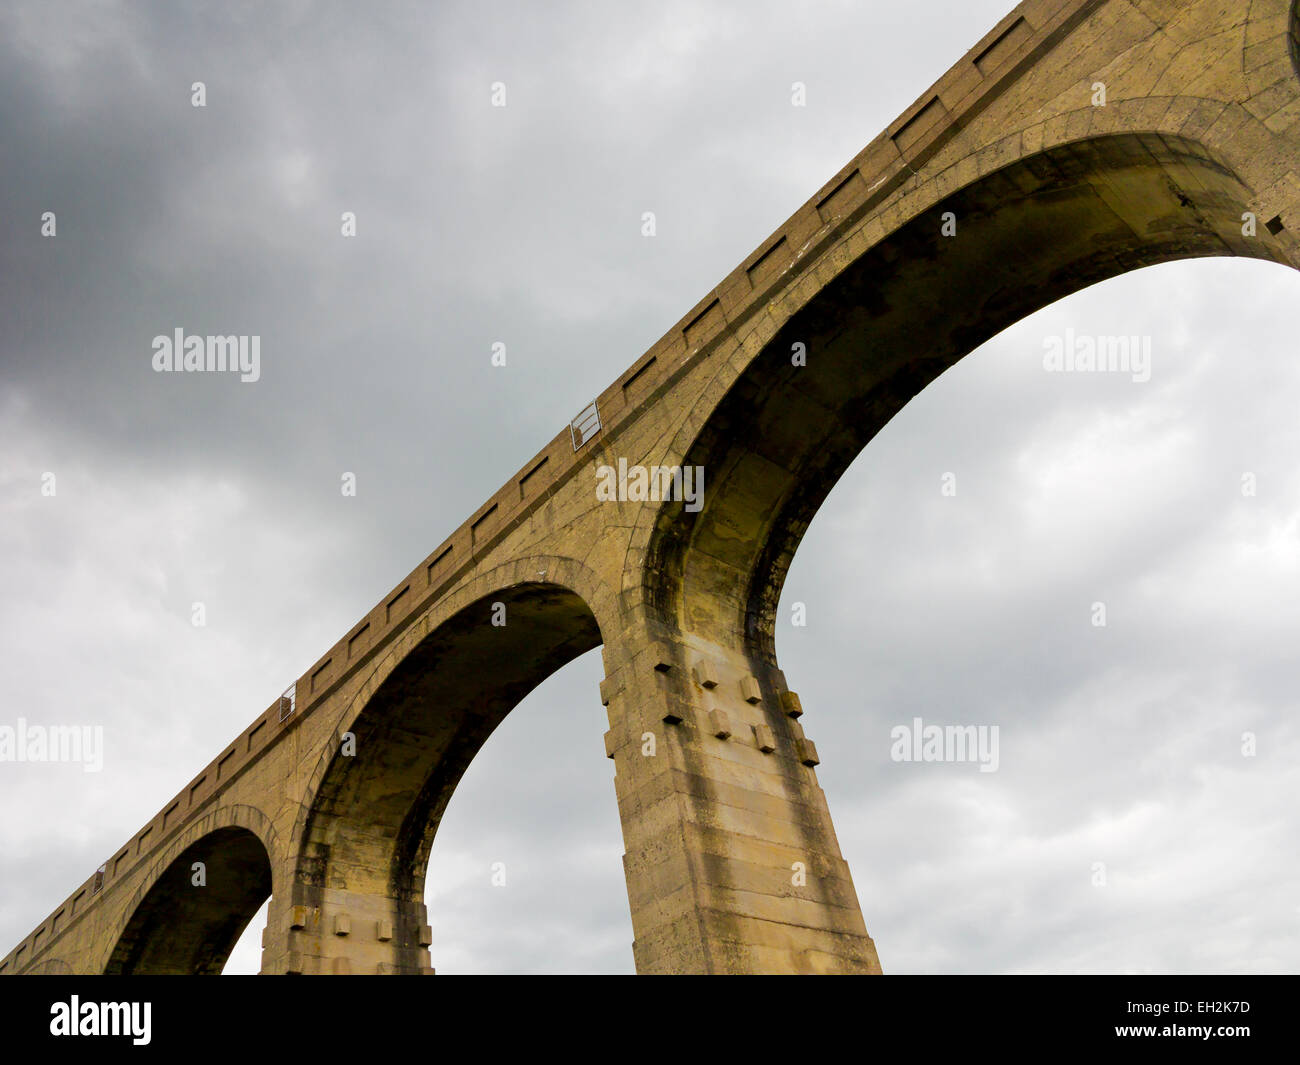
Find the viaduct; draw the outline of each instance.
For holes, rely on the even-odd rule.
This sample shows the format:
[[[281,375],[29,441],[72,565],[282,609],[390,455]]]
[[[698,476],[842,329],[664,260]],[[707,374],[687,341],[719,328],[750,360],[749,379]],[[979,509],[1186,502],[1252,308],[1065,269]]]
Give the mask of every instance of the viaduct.
[[[489,734],[529,691],[575,656],[602,647],[606,754],[614,762],[637,971],[645,973],[875,973],[881,969],[814,770],[819,757],[774,651],[774,615],[784,576],[811,517],[856,455],[905,403],[963,355],[1028,314],[1097,281],[1155,263],[1209,255],[1250,256],[1300,268],[1300,5],[1293,0],[1025,0],[819,191],[391,591],[0,962],[0,973],[218,973],[253,914],[271,898],[260,967],[265,974],[429,974],[432,934],[423,902],[426,862],[448,797]],[[702,507],[680,500],[597,498],[600,466],[704,467]],[[192,862],[206,863],[207,887],[190,887]],[[792,886],[793,863],[805,864],[807,884]],[[507,625],[491,624],[495,603],[505,604]]]

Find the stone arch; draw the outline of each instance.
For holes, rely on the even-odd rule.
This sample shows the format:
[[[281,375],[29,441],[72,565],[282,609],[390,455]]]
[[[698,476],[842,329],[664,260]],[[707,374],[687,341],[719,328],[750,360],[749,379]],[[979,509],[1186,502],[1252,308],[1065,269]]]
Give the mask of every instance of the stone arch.
[[[245,804],[221,807],[191,824],[157,855],[148,873],[124,909],[123,926],[102,969],[108,975],[153,974],[219,975],[245,927],[276,887],[282,851],[273,826],[261,811]],[[192,863],[204,862],[206,885],[192,886]]]
[[[377,662],[339,718],[313,774],[293,835],[297,855],[295,896],[307,900],[323,888],[390,897],[404,907],[420,906],[428,859],[441,815],[468,765],[495,728],[528,692],[572,659],[598,646],[615,615],[612,599],[592,573],[572,558],[532,555],[486,571],[432,605]],[[492,625],[494,603],[504,604],[506,625]],[[355,738],[355,755],[341,751],[347,732]],[[455,661],[453,669],[438,668],[445,661]]]
[[[877,218],[861,223],[858,256],[837,258],[837,272],[818,286],[792,284],[758,325],[761,343],[741,341],[752,356],[722,365],[672,446],[673,460],[705,466],[711,486],[699,513],[665,504],[647,534],[644,596],[666,624],[775,665],[774,616],[785,575],[803,533],[835,483],[867,443],[913,396],[964,355],[1025,316],[1084,287],[1137,268],[1187,258],[1236,254],[1292,265],[1300,259],[1287,232],[1245,237],[1240,223],[1256,194],[1213,145],[1173,132],[1121,132],[1141,113],[1182,114],[1196,102],[1170,98],[1061,115],[991,145],[928,178],[916,177],[905,193],[911,212],[891,233]],[[949,210],[958,217],[963,239],[947,241],[941,234],[941,215]],[[807,366],[792,367],[789,353],[796,341],[807,346]],[[841,247],[854,247],[850,231]]]

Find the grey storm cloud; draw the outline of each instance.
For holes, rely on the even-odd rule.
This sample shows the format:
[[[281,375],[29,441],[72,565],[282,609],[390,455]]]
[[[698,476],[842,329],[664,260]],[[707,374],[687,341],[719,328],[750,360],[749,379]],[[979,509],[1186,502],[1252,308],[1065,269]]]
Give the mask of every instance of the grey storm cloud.
[[[0,763],[0,939],[16,943],[390,587],[1004,15],[1011,0],[909,3],[417,4],[82,4],[18,0],[0,12],[0,448],[0,720],[104,725],[105,768]],[[777,650],[824,760],[817,771],[886,972],[1293,971],[1300,965],[1295,646],[1300,629],[1300,371],[1290,339],[1300,279],[1273,264],[1220,260],[1164,265],[1093,287],[1014,326],[947,372],[902,412],[859,457],[813,523],[784,586]],[[538,687],[491,738],[451,801],[431,857],[428,900],[439,972],[631,972],[631,937],[611,768],[603,755],[599,652],[591,652]],[[261,336],[261,380],[153,372],[151,339],[174,331]],[[890,731],[914,720],[1000,726],[1000,769],[892,761]],[[1152,337],[1152,379],[1044,373],[1044,339],[1067,331]],[[257,971],[259,914],[226,971]],[[42,212],[57,213],[58,238],[40,236]],[[808,106],[789,105],[794,81],[807,84]],[[357,475],[357,497],[340,497],[342,473]],[[342,213],[356,214],[357,237],[340,237]],[[653,241],[639,232],[645,210],[658,218]],[[193,82],[206,84],[207,107],[191,107]],[[57,475],[57,497],[40,495],[44,473]],[[506,344],[507,366],[491,366],[492,344]],[[509,106],[488,105],[499,80]]]

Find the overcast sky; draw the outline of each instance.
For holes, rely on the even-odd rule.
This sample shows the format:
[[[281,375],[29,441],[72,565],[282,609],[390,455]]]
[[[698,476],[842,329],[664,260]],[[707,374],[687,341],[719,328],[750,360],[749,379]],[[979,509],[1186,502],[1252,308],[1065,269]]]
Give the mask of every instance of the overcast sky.
[[[1005,14],[1010,0],[603,4],[211,4],[200,14],[169,4],[15,2],[0,11],[0,720],[105,726],[104,770],[0,762],[0,953],[6,953],[422,558]],[[1293,345],[1300,276],[1270,263],[1215,260],[1155,267],[1087,290],[1026,320],[963,360],[911,403],[861,455],[819,513],[788,576],[778,622],[778,655],[824,761],[817,771],[886,972],[1293,972],[1300,968],[1300,751],[1296,665],[1300,631],[1300,368]],[[487,742],[450,804],[431,857],[429,902],[439,972],[631,972],[631,935],[597,650],[542,684]],[[151,339],[175,330],[261,335],[261,378],[152,372]],[[1000,726],[999,769],[891,761],[890,729],[913,720]],[[1044,373],[1044,338],[1066,332],[1150,336],[1152,378]],[[226,971],[257,971],[259,914]],[[807,83],[807,107],[790,106],[793,81]],[[356,212],[357,237],[340,236],[343,211]],[[356,498],[340,495],[342,472],[357,474]],[[657,237],[640,235],[645,210],[657,213]],[[190,106],[193,82],[206,83],[206,108]],[[507,886],[490,885],[492,862],[506,863]],[[57,236],[41,237],[44,211],[56,212]]]

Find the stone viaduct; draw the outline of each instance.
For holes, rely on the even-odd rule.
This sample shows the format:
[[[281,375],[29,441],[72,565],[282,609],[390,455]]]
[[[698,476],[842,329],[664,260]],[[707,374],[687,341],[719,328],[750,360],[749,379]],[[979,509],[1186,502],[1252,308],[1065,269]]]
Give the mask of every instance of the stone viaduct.
[[[1026,0],[821,189],[352,628],[0,962],[3,973],[218,973],[250,919],[269,896],[263,973],[429,973],[432,935],[422,899],[427,861],[447,799],[485,739],[527,692],[578,654],[602,647],[606,754],[614,763],[638,972],[880,972],[814,768],[819,758],[774,653],[774,615],[785,573],[813,514],[855,456],[905,403],[963,355],[1026,315],[1085,286],[1139,267],[1188,257],[1237,254],[1300,267],[1300,5],[1291,0]],[[598,499],[598,467],[703,467],[703,502]],[[192,862],[206,862],[207,887],[190,887]],[[806,885],[792,886],[793,863],[805,863]],[[492,625],[494,604],[505,604],[507,624]]]

